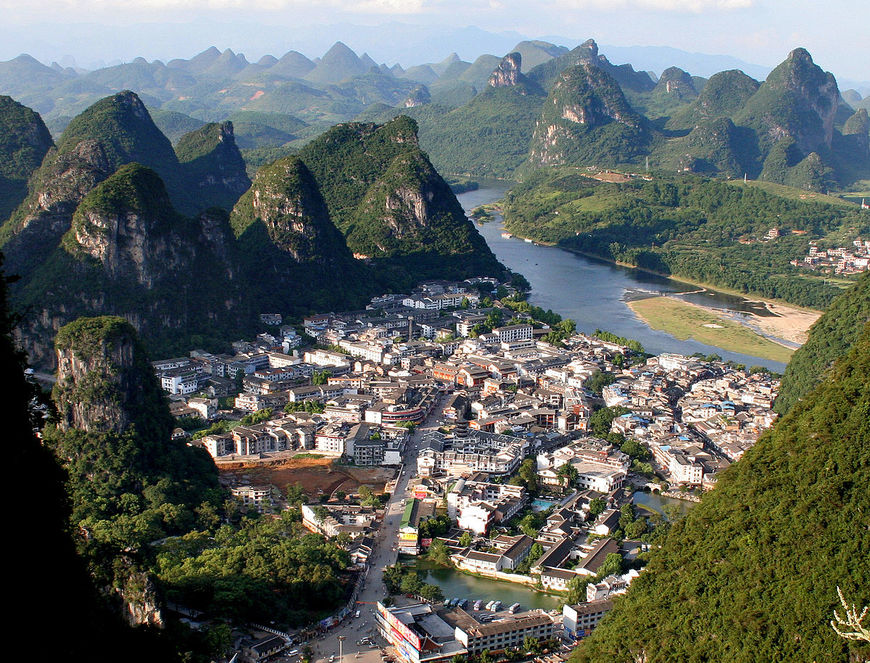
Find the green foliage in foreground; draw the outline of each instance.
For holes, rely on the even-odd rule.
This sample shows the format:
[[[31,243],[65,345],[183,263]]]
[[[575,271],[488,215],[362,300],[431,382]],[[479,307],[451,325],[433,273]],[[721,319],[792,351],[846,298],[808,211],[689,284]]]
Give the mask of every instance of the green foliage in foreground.
[[[159,547],[156,563],[157,575],[167,594],[167,598],[227,618],[258,621],[275,620],[288,624],[299,625],[310,622],[317,614],[326,612],[335,606],[345,593],[341,572],[350,564],[347,553],[317,534],[310,533],[301,526],[298,509],[291,509],[277,518],[243,519],[239,526],[222,525],[215,531],[192,531],[182,537],[167,540]]]
[[[780,299],[804,306],[823,308],[842,290],[837,284],[789,264],[791,260],[805,257],[809,240],[827,238],[842,243],[870,230],[868,219],[859,209],[782,198],[754,187],[740,187],[726,182],[690,176],[658,177],[649,183],[638,179],[622,184],[601,183],[585,177],[570,169],[539,171],[509,193],[504,200],[505,227],[515,234],[656,272],[681,277],[758,296]],[[782,236],[773,241],[762,241],[767,231],[773,228],[803,232]]]
[[[651,663],[694,661],[745,663],[760,661],[824,662],[865,660],[870,652],[867,644],[841,640],[828,625],[838,604],[837,586],[858,606],[870,603],[869,530],[866,525],[870,504],[870,384],[870,326],[866,326],[855,346],[811,396],[804,399],[718,480],[718,486],[672,528],[661,549],[652,554],[649,565],[599,627],[573,654],[571,663],[647,661]]]
[[[784,414],[801,398],[823,379],[832,364],[846,353],[870,318],[870,274],[864,274],[853,287],[835,299],[825,313],[813,326],[807,342],[795,352],[785,371],[775,406],[777,412]]]

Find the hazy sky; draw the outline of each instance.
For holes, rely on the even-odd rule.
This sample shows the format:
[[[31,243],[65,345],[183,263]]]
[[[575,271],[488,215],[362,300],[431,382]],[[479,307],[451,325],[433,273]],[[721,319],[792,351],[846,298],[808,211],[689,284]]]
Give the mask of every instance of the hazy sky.
[[[775,66],[795,46],[806,46],[820,66],[850,79],[870,81],[870,2],[865,0],[377,0],[0,0],[4,26],[0,31],[0,57],[7,59],[26,49],[20,26],[70,22],[129,26],[136,23],[184,23],[203,20],[223,24],[242,23],[233,44],[214,41],[215,46],[242,50],[252,60],[272,50],[273,44],[258,39],[254,23],[271,29],[287,27],[287,50],[294,47],[294,33],[304,26],[335,24],[374,25],[391,21],[456,27],[475,26],[491,32],[514,32],[528,37],[557,36],[579,40],[592,36],[600,43],[619,45],[665,45],[696,52],[732,55],[753,63]],[[127,39],[105,39],[103,60],[128,59],[140,54],[150,57],[189,57],[203,48],[201,33],[159,45],[170,53],[125,52],[131,48],[144,48],[132,33]],[[70,54],[80,59],[91,55],[102,44],[82,43],[77,47],[61,40],[53,60]],[[37,57],[46,59],[55,27],[50,27],[39,42]],[[377,54],[377,43],[366,49]],[[224,31],[218,36],[229,39]]]

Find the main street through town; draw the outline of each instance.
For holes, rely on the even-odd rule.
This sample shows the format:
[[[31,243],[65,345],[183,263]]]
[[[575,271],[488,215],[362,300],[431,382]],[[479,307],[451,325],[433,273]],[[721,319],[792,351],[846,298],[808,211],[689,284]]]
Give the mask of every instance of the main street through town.
[[[446,399],[442,396],[427,419],[412,434],[406,449],[404,461],[391,496],[385,507],[384,519],[374,543],[367,577],[357,599],[358,618],[352,614],[322,637],[309,643],[314,651],[313,663],[328,663],[332,655],[334,663],[381,663],[381,648],[385,643],[377,636],[374,611],[376,602],[384,598],[385,588],[383,581],[383,570],[397,561],[398,532],[406,501],[409,497],[407,488],[409,480],[416,475],[418,455],[424,430],[438,427],[443,417],[442,410]],[[378,646],[356,645],[365,636],[370,637]],[[343,637],[340,649],[338,641]],[[343,660],[338,660],[341,652]]]

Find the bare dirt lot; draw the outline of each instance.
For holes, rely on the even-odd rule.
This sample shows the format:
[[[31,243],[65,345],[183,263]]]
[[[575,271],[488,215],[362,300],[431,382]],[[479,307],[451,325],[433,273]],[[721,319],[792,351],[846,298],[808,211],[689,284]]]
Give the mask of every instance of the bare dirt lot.
[[[362,484],[368,485],[374,492],[383,492],[384,484],[393,478],[395,471],[389,468],[373,467],[360,467],[338,464],[334,458],[305,456],[252,463],[232,463],[222,464],[219,469],[222,479],[235,484],[250,484],[254,485],[271,483],[276,486],[283,492],[288,485],[300,483],[309,497],[316,497],[322,494],[329,494],[339,489],[348,494],[355,492]]]

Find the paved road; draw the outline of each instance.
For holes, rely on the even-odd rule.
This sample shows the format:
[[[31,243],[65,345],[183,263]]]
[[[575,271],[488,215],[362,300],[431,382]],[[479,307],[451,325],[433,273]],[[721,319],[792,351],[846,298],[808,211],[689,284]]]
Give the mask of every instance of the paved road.
[[[385,508],[384,521],[376,539],[365,584],[358,597],[359,618],[350,617],[323,637],[310,643],[314,650],[313,663],[328,663],[329,657],[335,655],[337,663],[380,663],[381,650],[355,644],[364,636],[373,636],[374,641],[385,645],[376,634],[374,614],[376,602],[384,598],[383,570],[396,562],[398,552],[393,549],[398,543],[398,530],[408,494],[407,489],[409,479],[415,476],[417,471],[417,456],[424,430],[438,427],[444,403],[443,396],[427,420],[412,434],[405,456],[405,462],[393,493]],[[343,636],[343,661],[339,661],[339,636]]]

